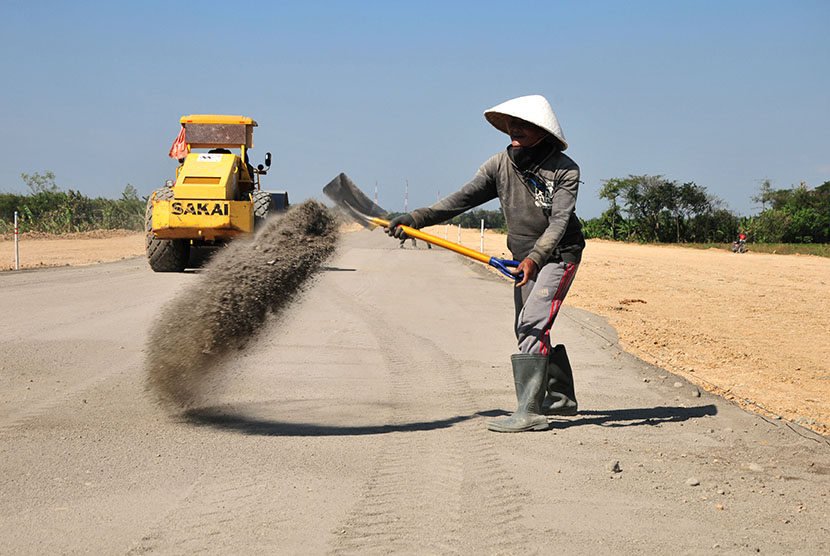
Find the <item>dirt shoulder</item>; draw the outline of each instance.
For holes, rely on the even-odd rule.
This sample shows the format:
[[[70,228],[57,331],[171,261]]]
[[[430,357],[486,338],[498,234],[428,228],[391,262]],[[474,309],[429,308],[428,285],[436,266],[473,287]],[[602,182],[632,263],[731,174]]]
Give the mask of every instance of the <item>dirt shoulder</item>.
[[[60,266],[79,266],[104,262],[109,262],[144,255],[144,233],[125,230],[96,230],[96,231],[57,235],[34,233],[21,234],[18,241],[19,261],[21,269]],[[14,268],[14,240],[12,235],[0,236],[0,270],[9,270]]]
[[[799,255],[735,254],[725,251],[625,244],[591,240],[566,303],[603,316],[617,329],[623,347],[642,359],[684,377],[704,389],[719,394],[756,412],[793,421],[829,436],[830,432],[830,273],[830,259]],[[80,236],[20,237],[21,268],[94,264],[144,255],[144,233],[116,231],[90,233]],[[484,237],[484,253],[508,258],[504,235],[486,231]],[[0,270],[14,268],[13,240],[0,238]],[[481,235],[477,230],[461,230],[461,244],[478,250],[481,246]],[[456,242],[458,229],[439,225],[426,231]]]
[[[591,242],[570,299],[571,304],[605,316],[618,331],[622,345],[636,356],[678,374],[707,389],[757,411],[789,419],[825,434],[830,433],[830,338],[828,327],[830,311],[830,259],[792,255],[735,254],[720,251]]]

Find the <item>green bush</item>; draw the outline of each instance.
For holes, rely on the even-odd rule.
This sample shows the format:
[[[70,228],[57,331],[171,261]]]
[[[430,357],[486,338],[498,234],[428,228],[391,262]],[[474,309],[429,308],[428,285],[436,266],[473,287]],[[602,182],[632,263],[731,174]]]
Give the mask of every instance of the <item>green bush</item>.
[[[61,191],[54,184],[54,176],[50,171],[42,175],[36,173],[32,175],[22,174],[22,177],[32,192],[27,195],[0,193],[0,233],[12,233],[14,228],[14,212],[18,211],[18,228],[21,233],[36,231],[55,234],[86,231],[98,229],[116,229],[143,230],[146,199],[141,199],[132,185],[127,185],[121,195],[121,199],[89,198],[75,190]]]

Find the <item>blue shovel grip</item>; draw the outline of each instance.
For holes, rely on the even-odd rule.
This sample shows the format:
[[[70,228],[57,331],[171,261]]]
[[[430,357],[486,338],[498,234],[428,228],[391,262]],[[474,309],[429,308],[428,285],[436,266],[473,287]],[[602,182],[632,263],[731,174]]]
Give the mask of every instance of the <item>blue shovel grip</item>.
[[[517,268],[520,263],[514,260],[499,259],[495,257],[491,257],[489,261],[489,265],[495,268],[512,280],[519,280],[523,277],[523,273],[516,275],[512,274],[507,268]]]

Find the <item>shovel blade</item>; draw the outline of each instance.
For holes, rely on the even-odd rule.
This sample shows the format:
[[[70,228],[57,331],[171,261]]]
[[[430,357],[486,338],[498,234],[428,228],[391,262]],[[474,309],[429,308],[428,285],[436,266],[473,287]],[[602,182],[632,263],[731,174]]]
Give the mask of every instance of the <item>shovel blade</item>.
[[[376,204],[361,191],[347,175],[342,172],[323,188],[324,194],[340,207],[360,224],[371,229],[377,225],[370,222],[371,217],[387,218],[388,213]]]

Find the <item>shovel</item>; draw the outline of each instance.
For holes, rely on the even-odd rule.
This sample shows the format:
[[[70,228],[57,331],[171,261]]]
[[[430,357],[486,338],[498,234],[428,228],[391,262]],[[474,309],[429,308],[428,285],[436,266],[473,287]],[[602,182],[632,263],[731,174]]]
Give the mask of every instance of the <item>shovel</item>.
[[[389,222],[386,211],[370,200],[354,183],[349,177],[341,173],[322,189],[324,194],[341,207],[359,223],[370,230],[378,226],[388,228]],[[442,247],[492,266],[512,280],[520,279],[521,275],[513,275],[508,268],[517,268],[520,262],[513,260],[499,259],[448,241],[408,226],[400,226],[408,236]]]

